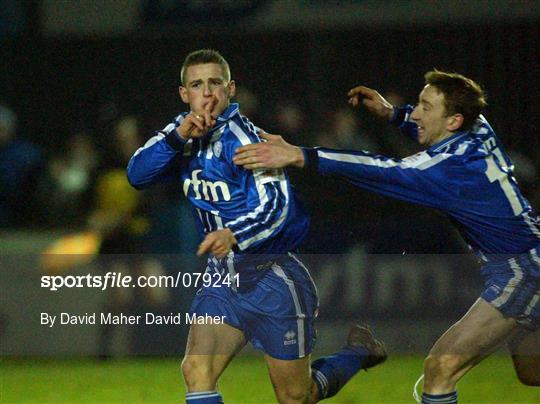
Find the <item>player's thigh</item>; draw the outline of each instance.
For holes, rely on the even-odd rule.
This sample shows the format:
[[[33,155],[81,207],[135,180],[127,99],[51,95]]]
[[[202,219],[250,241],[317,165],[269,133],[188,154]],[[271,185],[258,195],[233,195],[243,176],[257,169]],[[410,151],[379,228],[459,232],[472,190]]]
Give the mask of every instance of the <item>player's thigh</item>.
[[[310,355],[305,357],[293,360],[285,360],[274,358],[266,354],[265,357],[270,377],[278,398],[281,396],[298,397],[303,396],[308,398],[311,390],[312,384],[310,365]]]
[[[515,319],[504,317],[502,313],[480,297],[463,317],[441,336],[430,351],[430,356],[437,358],[447,358],[450,366],[460,369],[470,368],[490,354],[502,344],[516,328],[517,324]]]
[[[188,337],[185,357],[183,363],[183,370],[186,377],[190,374],[203,372],[220,374],[233,357],[246,343],[246,339],[242,322],[238,315],[238,310],[228,289],[222,288],[203,287],[196,293],[189,311],[191,318],[199,320],[191,324]],[[213,319],[220,319],[219,323]]]
[[[186,350],[186,355],[224,355],[235,354],[246,344],[246,340],[243,331],[226,323],[220,324],[193,324],[190,326]]]
[[[519,329],[513,337],[509,341],[508,345],[512,358],[515,370],[518,377],[524,384],[534,386],[540,386],[540,330],[533,331],[524,329]]]
[[[189,377],[189,374],[195,374],[201,378],[201,374],[213,379],[217,379],[237,353],[245,346],[246,340],[243,332],[240,330],[227,324],[202,324],[198,325],[191,325],[188,337],[186,352],[183,362],[184,373]]]

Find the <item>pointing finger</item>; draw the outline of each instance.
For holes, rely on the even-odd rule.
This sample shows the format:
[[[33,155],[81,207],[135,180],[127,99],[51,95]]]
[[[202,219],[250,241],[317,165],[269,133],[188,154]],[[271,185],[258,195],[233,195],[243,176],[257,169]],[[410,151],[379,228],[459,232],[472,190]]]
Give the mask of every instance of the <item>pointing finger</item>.
[[[217,97],[213,96],[212,96],[211,100],[206,104],[205,109],[206,111],[211,112],[217,103],[218,102]]]
[[[208,237],[204,239],[199,246],[197,252],[197,256],[201,256],[206,253],[211,249],[215,239],[211,238]]]
[[[204,126],[208,128],[213,126],[213,123],[214,121],[212,117],[210,112],[206,110],[206,107],[204,113],[203,118]]]
[[[200,115],[188,115],[189,122],[193,124],[195,126],[202,131],[204,128],[203,121],[203,117]]]

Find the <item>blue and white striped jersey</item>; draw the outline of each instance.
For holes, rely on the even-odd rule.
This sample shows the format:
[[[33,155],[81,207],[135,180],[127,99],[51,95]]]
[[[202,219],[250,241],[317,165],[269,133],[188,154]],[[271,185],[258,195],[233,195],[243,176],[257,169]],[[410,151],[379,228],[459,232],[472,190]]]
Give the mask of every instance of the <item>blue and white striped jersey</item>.
[[[307,165],[315,168],[322,174],[343,176],[355,185],[377,193],[441,210],[449,214],[469,246],[483,258],[494,255],[510,255],[526,253],[540,244],[540,219],[533,214],[530,204],[521,193],[512,174],[513,166],[490,125],[481,115],[471,130],[458,133],[419,153],[403,159],[395,159],[362,151],[344,151],[321,148],[304,149]],[[394,121],[406,135],[417,137],[417,126],[410,118],[413,107],[395,108]]]
[[[232,161],[236,147],[262,141],[258,135],[259,129],[240,113],[238,104],[231,104],[217,119],[217,123],[208,134],[201,138],[184,141],[178,136],[175,128],[179,126],[187,113],[180,114],[173,122],[160,131],[133,155],[128,166],[128,180],[135,188],[141,189],[159,181],[176,180],[193,206],[201,236],[226,227],[232,230],[238,243],[236,247],[235,263],[245,259],[248,254],[282,254],[296,250],[303,240],[309,227],[309,218],[297,200],[286,175],[282,170],[263,170],[249,171],[235,165]]]

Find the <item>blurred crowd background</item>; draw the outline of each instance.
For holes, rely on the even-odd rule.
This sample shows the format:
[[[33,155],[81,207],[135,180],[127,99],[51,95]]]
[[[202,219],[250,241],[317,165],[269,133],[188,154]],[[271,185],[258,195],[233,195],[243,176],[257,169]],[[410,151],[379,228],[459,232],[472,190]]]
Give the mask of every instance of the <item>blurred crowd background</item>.
[[[178,95],[180,64],[188,53],[199,48],[217,48],[229,62],[237,87],[241,112],[269,133],[278,133],[294,144],[365,150],[402,158],[419,150],[418,146],[364,111],[350,109],[345,93],[359,83],[377,89],[394,104],[416,103],[425,72],[434,68],[459,72],[481,83],[489,98],[485,114],[514,160],[516,177],[533,206],[540,206],[540,183],[539,86],[538,73],[540,1],[378,1],[266,0],[214,1],[120,0],[114,1],[0,0],[0,235],[5,246],[13,237],[48,240],[69,232],[91,230],[104,235],[103,254],[194,254],[198,240],[189,210],[178,183],[167,184],[139,193],[128,186],[124,170],[131,154],[158,130],[166,126],[180,112],[186,110]],[[430,253],[435,254],[463,253],[466,249],[445,217],[439,213],[355,189],[340,180],[318,178],[290,170],[292,179],[313,217],[311,232],[303,251],[310,254],[345,254],[360,248],[368,254]],[[323,288],[337,287],[324,293],[330,302],[344,282],[333,277]],[[354,316],[346,302],[334,305],[326,315],[329,319],[344,310]],[[324,270],[314,268],[316,277],[323,278]],[[448,297],[455,303],[460,289]],[[20,252],[33,249],[22,242]],[[449,304],[443,313],[454,312]]]

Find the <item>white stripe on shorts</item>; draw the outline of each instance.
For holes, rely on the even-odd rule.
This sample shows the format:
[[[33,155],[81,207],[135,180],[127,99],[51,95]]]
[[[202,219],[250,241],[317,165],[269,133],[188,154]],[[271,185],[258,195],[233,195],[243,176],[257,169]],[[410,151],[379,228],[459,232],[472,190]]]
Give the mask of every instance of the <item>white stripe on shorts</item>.
[[[318,290],[316,285],[309,271],[302,261],[296,257],[293,253],[289,252],[288,255],[296,261],[305,272],[307,275],[312,285],[314,291],[315,291],[317,299],[317,309],[319,306],[319,299]]]
[[[513,271],[514,275],[508,282],[505,287],[502,293],[495,299],[491,303],[496,307],[500,307],[506,303],[512,294],[514,290],[516,285],[522,280],[523,276],[523,272],[516,259],[512,257],[509,261],[510,266]]]
[[[235,277],[237,273],[234,266],[234,252],[230,251],[226,259],[227,261],[227,266],[230,276],[231,286],[232,290],[236,292],[237,290],[235,279]]]
[[[538,256],[536,248],[531,250],[531,256],[534,262],[540,266],[540,257]]]
[[[297,293],[295,287],[294,282],[290,279],[287,276],[281,267],[276,263],[272,264],[272,269],[275,274],[284,280],[287,285],[292,296],[295,307],[297,319],[298,337],[298,341],[299,357],[301,358],[305,356],[305,339],[304,320],[306,316],[302,313]]]
[[[532,312],[533,308],[535,307],[540,299],[540,293],[536,293],[529,303],[524,313],[525,316],[529,316]]]

